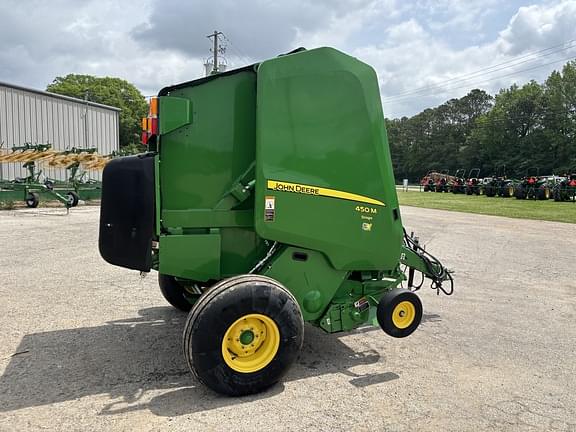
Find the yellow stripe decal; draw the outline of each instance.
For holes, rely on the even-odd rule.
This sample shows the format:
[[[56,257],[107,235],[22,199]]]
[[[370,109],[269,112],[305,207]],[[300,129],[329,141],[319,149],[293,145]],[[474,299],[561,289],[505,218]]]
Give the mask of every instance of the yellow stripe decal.
[[[308,195],[312,195],[337,198],[369,204],[381,206],[385,206],[385,203],[375,199],[360,195],[342,191],[302,184],[276,181],[272,180],[267,180],[267,188],[271,190],[296,193]]]

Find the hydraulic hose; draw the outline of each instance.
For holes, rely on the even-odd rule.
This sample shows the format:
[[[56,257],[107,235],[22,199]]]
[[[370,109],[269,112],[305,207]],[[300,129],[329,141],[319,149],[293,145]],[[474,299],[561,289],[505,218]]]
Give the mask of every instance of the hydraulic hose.
[[[404,228],[404,240],[405,246],[409,248],[421,258],[425,265],[427,270],[425,276],[432,279],[431,289],[436,289],[438,294],[440,290],[446,295],[452,295],[454,290],[454,284],[452,274],[452,272],[446,269],[439,260],[420,246],[419,242],[412,237],[408,235]],[[443,285],[447,280],[450,286],[446,289]],[[417,290],[421,287],[422,283],[415,289]]]

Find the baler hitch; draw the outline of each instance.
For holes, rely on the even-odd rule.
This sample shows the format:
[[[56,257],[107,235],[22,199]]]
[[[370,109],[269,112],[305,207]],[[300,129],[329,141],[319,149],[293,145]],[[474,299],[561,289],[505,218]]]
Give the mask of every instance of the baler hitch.
[[[446,295],[452,295],[454,290],[454,284],[452,275],[453,271],[444,267],[440,261],[421,246],[419,242],[419,238],[414,236],[414,232],[408,235],[404,229],[404,238],[401,256],[401,263],[408,267],[408,289],[415,291],[419,290],[422,286],[425,278],[431,279],[431,288],[436,290],[439,296],[440,290]],[[419,284],[414,285],[414,276],[416,271],[421,272],[423,276]],[[448,288],[444,287],[445,282],[449,284]]]

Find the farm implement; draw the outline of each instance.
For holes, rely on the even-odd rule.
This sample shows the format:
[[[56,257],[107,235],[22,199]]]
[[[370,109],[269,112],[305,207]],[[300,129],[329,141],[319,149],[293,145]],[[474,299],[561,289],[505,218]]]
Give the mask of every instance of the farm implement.
[[[75,148],[66,151],[60,152],[58,156],[49,161],[48,165],[54,167],[65,167],[69,174],[67,179],[63,181],[47,178],[44,183],[52,190],[73,189],[80,199],[84,200],[99,199],[101,194],[101,182],[88,177],[88,170],[102,170],[107,162],[110,160],[110,157],[104,157],[99,155],[96,148],[81,149]]]
[[[49,199],[58,201],[68,208],[76,206],[80,199],[91,199],[100,197],[100,182],[85,179],[86,174],[85,170],[78,176],[78,171],[82,165],[87,169],[102,169],[107,160],[96,153],[96,149],[74,149],[62,152],[55,151],[50,144],[38,144],[34,145],[28,144],[12,147],[12,152],[0,153],[0,163],[22,163],[22,167],[26,169],[28,175],[26,177],[0,181],[0,201],[24,201],[27,207],[34,208],[38,206],[41,196],[45,196]],[[71,173],[68,181],[59,181],[46,178],[42,180],[43,170],[38,168],[42,163],[52,167],[66,167]]]
[[[447,170],[440,172],[430,171],[424,176],[420,182],[424,192],[448,192],[451,184],[453,183],[456,177],[449,175]]]
[[[150,113],[145,125],[149,153],[114,159],[104,168],[99,241],[100,254],[108,263],[142,272],[158,271],[161,294],[175,307],[188,313],[183,336],[183,350],[188,366],[198,380],[219,393],[236,396],[259,392],[278,382],[297,357],[303,343],[304,321],[329,333],[349,331],[364,325],[379,325],[386,334],[399,338],[411,335],[420,324],[423,309],[414,282],[414,272],[422,272],[437,292],[453,293],[452,274],[404,230],[399,208],[377,79],[374,69],[354,58],[328,47],[306,51],[302,49],[247,67],[164,88],[150,103]]]

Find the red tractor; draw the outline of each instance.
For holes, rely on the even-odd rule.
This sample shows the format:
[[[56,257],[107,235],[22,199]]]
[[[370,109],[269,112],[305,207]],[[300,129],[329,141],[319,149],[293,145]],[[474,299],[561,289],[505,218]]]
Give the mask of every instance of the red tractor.
[[[479,176],[480,172],[480,168],[473,168],[470,172],[466,181],[465,192],[468,195],[483,195],[484,193],[483,185]]]
[[[435,185],[435,192],[448,192],[450,183],[453,178],[452,176],[449,176],[449,171],[447,170],[443,170],[440,174],[436,180]]]
[[[433,192],[435,189],[434,175],[438,173],[432,172],[434,171],[430,171],[421,179],[420,184],[423,189],[424,193],[429,191]]]
[[[466,191],[466,180],[465,176],[466,170],[464,169],[458,169],[455,174],[454,178],[450,184],[450,189],[452,193],[456,194],[461,193],[465,193]]]

